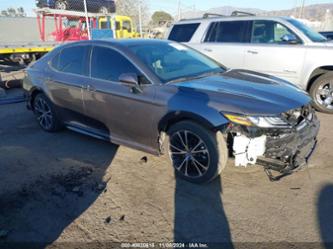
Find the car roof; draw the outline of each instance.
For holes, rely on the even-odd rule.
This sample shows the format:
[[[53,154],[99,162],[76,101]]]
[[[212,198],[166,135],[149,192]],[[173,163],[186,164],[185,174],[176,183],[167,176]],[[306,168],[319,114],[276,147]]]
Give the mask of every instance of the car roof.
[[[78,41],[76,42],[69,43],[63,46],[63,47],[80,45],[84,44],[95,45],[109,45],[117,47],[121,47],[125,48],[130,46],[143,45],[149,45],[164,44],[168,44],[173,42],[168,40],[148,39],[102,39],[100,40]]]
[[[257,16],[249,15],[245,15],[243,16],[214,16],[205,18],[203,17],[199,18],[187,19],[183,19],[177,22],[176,24],[181,24],[197,22],[204,22],[223,21],[238,21],[245,20],[243,21],[252,20],[288,20],[293,19],[289,17],[273,16]]]

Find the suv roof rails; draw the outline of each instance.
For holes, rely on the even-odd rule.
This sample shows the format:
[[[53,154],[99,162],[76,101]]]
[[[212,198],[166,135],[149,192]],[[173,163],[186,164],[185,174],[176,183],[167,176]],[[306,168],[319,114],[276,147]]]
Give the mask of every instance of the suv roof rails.
[[[233,11],[231,15],[232,16],[257,16],[255,14],[247,12],[241,11]]]
[[[209,16],[220,17],[227,17],[225,15],[214,13],[206,13],[203,15],[203,19],[204,17],[205,19],[211,17]]]
[[[239,11],[233,11],[230,16],[234,17],[235,16],[256,16],[256,14],[247,12]],[[230,17],[225,15],[214,13],[205,13],[202,18],[205,19],[212,17]],[[185,18],[180,20],[181,21],[196,20],[201,18],[188,18],[190,19]]]

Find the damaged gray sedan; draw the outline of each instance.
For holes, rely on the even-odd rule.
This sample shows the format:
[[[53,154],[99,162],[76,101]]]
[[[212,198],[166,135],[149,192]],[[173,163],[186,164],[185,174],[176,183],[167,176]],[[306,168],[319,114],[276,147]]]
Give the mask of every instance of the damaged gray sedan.
[[[230,157],[234,157],[235,166],[261,165],[272,181],[292,173],[306,165],[316,146],[316,139],[319,129],[319,122],[311,105],[311,99],[305,92],[289,83],[278,78],[246,70],[230,70],[199,52],[177,43],[167,41],[147,40],[123,40],[121,41],[87,41],[68,44],[57,48],[28,68],[24,86],[29,96],[27,105],[34,113],[41,128],[49,132],[55,132],[65,127],[71,130],[157,155],[166,154],[177,175],[191,182],[198,183],[209,182],[221,173]],[[273,176],[272,170],[278,172],[278,176]]]

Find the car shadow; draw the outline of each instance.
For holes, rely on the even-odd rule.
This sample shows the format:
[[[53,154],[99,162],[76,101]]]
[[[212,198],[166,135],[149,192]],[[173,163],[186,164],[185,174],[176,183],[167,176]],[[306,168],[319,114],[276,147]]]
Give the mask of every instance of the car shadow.
[[[2,106],[0,110],[0,118],[7,121],[0,123],[0,161],[0,248],[12,247],[17,248],[25,248],[30,245],[34,248],[44,248],[56,241],[66,228],[70,227],[107,189],[108,177],[106,173],[116,155],[118,147],[109,143],[65,130],[56,134],[43,132],[37,124],[32,114],[26,111],[23,104]]]
[[[223,204],[221,196],[222,192],[221,179],[220,177],[207,185],[197,185],[189,183],[177,178],[176,182],[175,197],[174,241],[178,243],[180,242],[187,243],[208,243],[210,248],[233,248],[232,240],[228,220],[224,210]]]
[[[318,222],[321,238],[321,240],[324,246],[324,248],[329,249],[333,249],[333,184],[329,184],[331,185],[327,185],[321,189],[318,200],[317,205],[317,212]]]
[[[174,231],[174,243],[208,243],[210,248],[233,248],[230,229],[227,217],[224,210],[222,198],[222,179],[219,175],[215,180],[206,184],[198,185],[187,182],[175,176],[176,178],[175,196]],[[206,113],[211,113],[211,109],[209,106],[210,98],[206,93],[182,86],[180,90],[169,99],[169,111],[176,110],[179,108],[178,104],[184,106],[184,101],[189,109],[188,112],[195,112],[204,117]],[[206,127],[200,120],[192,121]],[[191,83],[185,83],[186,86]],[[190,119],[188,116],[184,119]],[[184,94],[187,90],[188,94]]]

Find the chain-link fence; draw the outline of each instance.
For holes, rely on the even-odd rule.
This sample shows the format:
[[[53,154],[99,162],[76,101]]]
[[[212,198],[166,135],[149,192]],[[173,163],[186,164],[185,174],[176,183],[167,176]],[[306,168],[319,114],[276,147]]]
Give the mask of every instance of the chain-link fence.
[[[53,0],[49,1],[43,0],[36,0],[36,6],[39,8],[47,8],[61,10],[67,10],[71,11],[84,12],[86,11],[90,13],[104,13],[102,14],[115,13],[116,11],[116,5],[115,1],[109,0]]]
[[[49,41],[61,42],[93,38],[93,35],[99,30],[113,30],[113,38],[162,38],[165,32],[176,18],[177,6],[177,0],[173,0],[166,6],[170,6],[165,11],[161,11],[167,3],[166,2],[149,0],[119,0],[115,1],[111,0],[27,0],[28,4],[23,7],[8,4],[0,10],[0,42],[33,42],[40,41],[44,42]],[[163,12],[162,16],[157,12]],[[181,4],[183,11],[185,7]],[[109,21],[107,17],[111,17]]]
[[[115,24],[113,24],[114,18],[112,18],[112,14],[116,12],[116,6],[115,1],[109,0],[53,0],[49,1],[43,0],[37,0],[36,3],[37,8],[35,11],[37,15],[38,27],[40,34],[41,41],[49,40],[49,35],[45,29],[45,23],[47,18],[53,18],[55,22],[55,26],[52,35],[55,41],[60,42],[92,39],[93,36],[97,36],[102,37],[107,35],[111,38],[115,38]],[[97,31],[104,29],[103,33]]]

